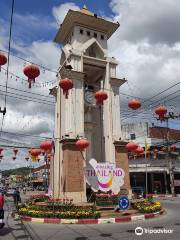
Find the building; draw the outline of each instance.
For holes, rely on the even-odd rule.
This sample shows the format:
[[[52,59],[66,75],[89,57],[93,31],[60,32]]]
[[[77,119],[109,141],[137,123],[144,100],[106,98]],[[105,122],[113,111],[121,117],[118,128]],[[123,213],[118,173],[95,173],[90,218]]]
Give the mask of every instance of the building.
[[[32,174],[31,181],[32,187],[37,188],[44,188],[46,189],[48,187],[49,183],[49,171],[50,167],[49,164],[45,164],[41,166],[36,168],[32,169]]]
[[[149,193],[172,193],[172,184],[174,187],[175,193],[180,193],[180,144],[179,146],[180,138],[180,130],[170,129],[165,128],[157,126],[149,127],[148,123],[139,123],[137,124],[129,124],[122,126],[122,134],[126,140],[127,139],[135,141],[143,147],[145,146],[145,138],[147,142],[149,147],[146,158],[145,159],[145,155],[138,156],[133,154],[129,154],[129,162],[130,180],[132,189],[136,191],[137,190],[145,192],[146,186],[146,177],[147,179],[147,189]],[[169,147],[173,144],[173,150]],[[167,152],[167,146],[168,144],[169,150]],[[168,135],[168,143],[167,140],[167,133]]]

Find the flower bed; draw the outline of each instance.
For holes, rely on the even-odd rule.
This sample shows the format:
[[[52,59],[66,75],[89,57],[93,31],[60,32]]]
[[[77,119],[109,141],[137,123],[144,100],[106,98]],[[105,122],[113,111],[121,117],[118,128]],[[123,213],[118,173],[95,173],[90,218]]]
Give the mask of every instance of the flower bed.
[[[138,202],[132,204],[132,207],[142,213],[151,213],[159,211],[162,209],[162,206],[160,202],[158,201],[148,201],[146,198],[144,201]]]
[[[76,206],[73,204],[73,200],[72,198],[52,199],[46,196],[39,195],[35,195],[30,197],[32,198],[24,204],[22,204],[18,207],[18,211],[21,216],[26,216],[44,218],[72,218],[76,219],[81,218],[99,218],[100,216],[100,212],[96,211],[96,209],[94,205],[82,206]],[[39,202],[43,200],[45,201],[43,202]]]
[[[45,210],[47,211],[39,210],[35,210],[23,207],[19,209],[19,214],[23,216],[27,216],[41,218],[52,218],[69,219],[89,218],[99,218],[100,216],[100,212],[91,210],[86,210],[68,211],[53,211]]]
[[[96,194],[96,205],[99,206],[108,206],[117,205],[118,203],[118,197],[120,197],[116,194]]]

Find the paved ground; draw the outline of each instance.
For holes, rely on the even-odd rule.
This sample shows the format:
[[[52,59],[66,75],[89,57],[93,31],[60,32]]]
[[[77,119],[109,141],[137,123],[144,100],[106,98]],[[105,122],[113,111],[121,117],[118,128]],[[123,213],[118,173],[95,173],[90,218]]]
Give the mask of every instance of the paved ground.
[[[26,223],[24,226],[20,221],[14,222],[9,218],[7,222],[10,226],[3,229],[0,233],[0,239],[4,240],[19,239],[49,240],[105,240],[133,240],[140,239],[147,240],[145,239],[175,240],[180,240],[180,198],[173,201],[169,200],[162,200],[164,207],[168,210],[167,214],[158,218],[134,223],[107,224],[101,225],[62,225],[44,224],[40,224]],[[145,233],[140,236],[136,236],[134,232],[136,227],[140,227],[148,229],[153,229],[155,230],[164,228],[169,230],[173,230],[173,233],[166,234],[164,233],[153,233],[149,234]],[[12,235],[14,233],[15,237]]]

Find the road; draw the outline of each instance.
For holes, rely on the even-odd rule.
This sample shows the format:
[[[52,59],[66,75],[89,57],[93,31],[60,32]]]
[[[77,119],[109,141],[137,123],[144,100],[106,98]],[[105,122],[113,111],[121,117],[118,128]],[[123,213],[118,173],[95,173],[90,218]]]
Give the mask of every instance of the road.
[[[20,221],[15,222],[13,227],[11,229],[5,228],[0,232],[0,239],[4,240],[19,239],[49,240],[105,240],[132,240],[141,239],[145,240],[148,239],[179,240],[180,238],[180,197],[173,201],[169,200],[162,200],[163,205],[167,210],[167,214],[154,219],[147,220],[134,223],[107,224],[93,225],[63,225],[49,224],[27,223],[23,226]],[[155,230],[159,229],[163,230],[165,227],[165,229],[173,231],[173,233],[144,233],[140,236],[135,235],[135,227],[142,227],[145,232],[145,229]],[[9,225],[13,224],[12,219]],[[13,238],[12,233],[14,234],[16,238]],[[1,235],[3,232],[3,236]]]

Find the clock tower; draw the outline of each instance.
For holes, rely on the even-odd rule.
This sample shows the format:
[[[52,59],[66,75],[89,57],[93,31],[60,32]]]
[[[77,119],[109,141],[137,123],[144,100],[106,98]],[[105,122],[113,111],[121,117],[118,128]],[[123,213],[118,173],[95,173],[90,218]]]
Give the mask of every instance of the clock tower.
[[[125,143],[121,141],[120,109],[119,88],[127,80],[116,77],[116,68],[118,64],[115,58],[108,57],[107,45],[107,41],[120,25],[106,20],[89,11],[85,6],[80,11],[69,10],[55,37],[55,42],[63,45],[60,62],[59,73],[61,79],[68,78],[73,81],[73,87],[69,92],[68,99],[66,99],[61,88],[57,85],[51,92],[56,98],[55,151],[54,161],[51,164],[51,175],[50,179],[54,197],[72,197],[75,202],[79,202],[86,201],[86,184],[83,171],[84,166],[93,158],[98,162],[107,162],[114,163],[125,170],[125,182],[123,187],[129,191],[130,187],[129,182],[129,175],[127,155],[125,148]],[[87,138],[90,144],[86,151],[81,152],[76,149],[75,142],[80,138]],[[107,94],[107,98],[102,105],[96,104],[95,93],[101,89]]]

